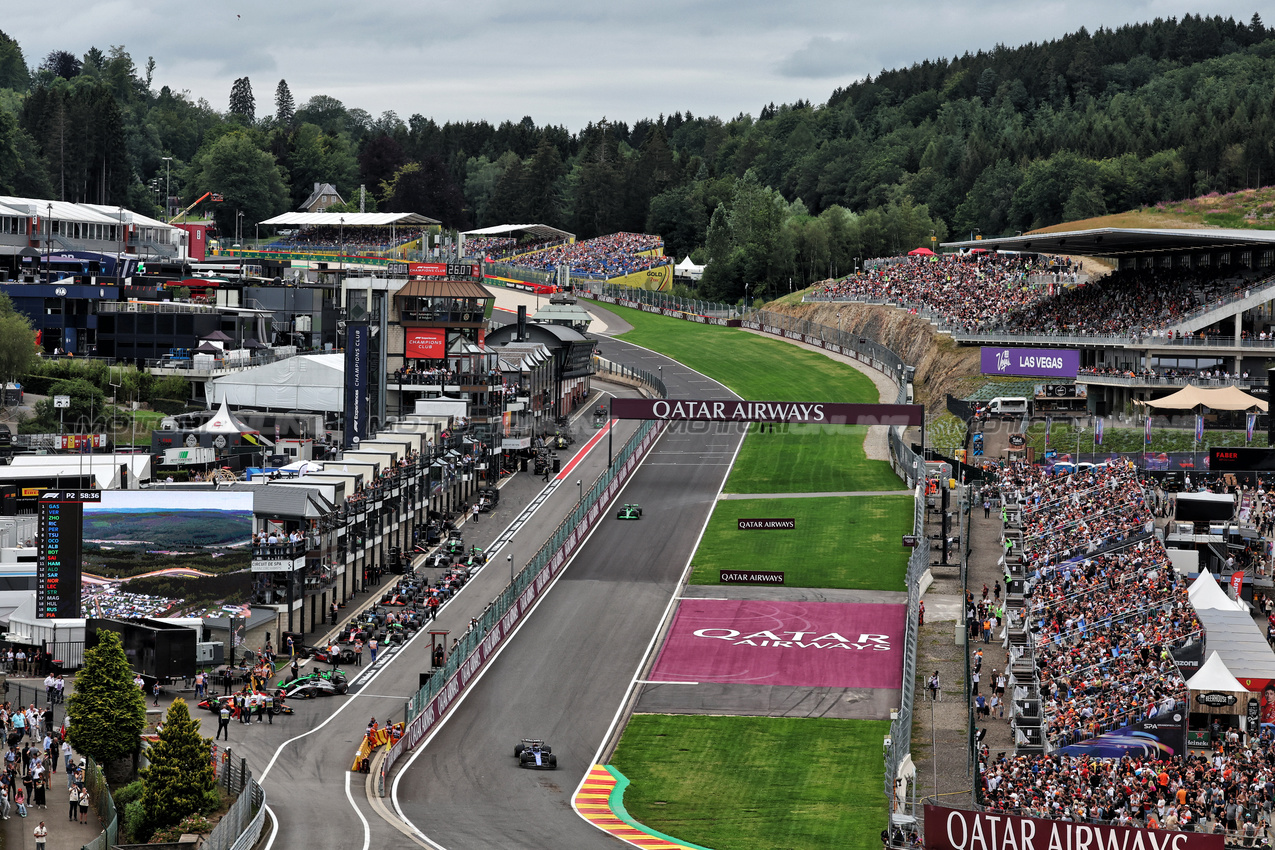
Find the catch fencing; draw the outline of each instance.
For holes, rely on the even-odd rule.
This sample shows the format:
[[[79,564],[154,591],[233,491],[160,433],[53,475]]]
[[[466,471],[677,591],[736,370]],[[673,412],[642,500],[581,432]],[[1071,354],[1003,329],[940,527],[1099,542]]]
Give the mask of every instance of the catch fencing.
[[[407,703],[405,733],[386,753],[381,761],[377,785],[383,794],[386,777],[397,761],[425,738],[499,650],[583,542],[594,525],[598,523],[663,429],[663,423],[644,421],[636,432],[616,454],[612,463],[585,492],[580,502],[560,524],[544,545],[497,598],[493,600],[459,640],[442,667],[435,670],[426,684]],[[655,375],[642,373],[653,390],[663,397],[667,395],[664,385]]]
[[[85,789],[90,796],[93,809],[98,815],[105,826],[103,832],[96,838],[84,845],[82,850],[108,850],[115,845],[118,839],[119,821],[115,804],[105,777],[97,763],[89,757],[86,761],[84,773]]]
[[[246,786],[201,846],[201,850],[247,850],[255,845],[261,836],[266,812],[264,790],[248,773]]]

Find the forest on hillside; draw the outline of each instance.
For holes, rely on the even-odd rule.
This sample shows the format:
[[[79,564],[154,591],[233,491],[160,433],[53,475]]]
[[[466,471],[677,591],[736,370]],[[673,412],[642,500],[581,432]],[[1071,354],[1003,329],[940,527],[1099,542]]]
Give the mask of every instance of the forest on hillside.
[[[803,100],[725,119],[676,111],[629,125],[602,117],[577,132],[532,121],[438,123],[416,111],[403,121],[393,110],[377,116],[323,94],[295,104],[286,80],[268,81],[261,104],[248,76],[235,81],[223,112],[204,98],[160,84],[153,59],[140,69],[125,46],[55,51],[29,65],[18,41],[0,32],[0,194],[113,204],[159,215],[167,164],[173,192],[186,203],[211,190],[226,198],[212,210],[226,233],[240,210],[251,223],[299,206],[318,180],[335,184],[351,209],[358,209],[358,188],[366,186],[368,209],[423,212],[455,229],[534,220],[588,237],[625,230],[659,233],[669,255],[711,263],[701,284],[702,297],[736,301],[747,283],[756,296],[773,296],[855,267],[856,261],[976,232],[991,236],[1198,195],[1275,183],[1275,34],[1255,13],[1249,22],[1193,15],[1088,32],[1084,28],[1051,41],[922,61],[837,88],[821,106]]]

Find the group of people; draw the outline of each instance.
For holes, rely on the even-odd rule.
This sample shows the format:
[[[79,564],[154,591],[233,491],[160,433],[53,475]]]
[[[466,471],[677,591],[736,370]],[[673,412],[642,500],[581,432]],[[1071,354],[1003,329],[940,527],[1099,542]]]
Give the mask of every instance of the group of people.
[[[860,273],[820,286],[815,293],[826,298],[890,303],[935,315],[950,329],[966,332],[1069,335],[1171,336],[1167,326],[1246,289],[1254,278],[1233,267],[1119,269],[1095,281],[1078,284],[1069,258],[972,252],[967,254],[895,257],[868,262]]]
[[[1051,754],[992,757],[986,746],[980,749],[979,801],[990,810],[1068,820],[1192,830],[1221,814],[1222,830],[1229,828],[1224,805],[1260,791],[1269,811],[1270,788],[1239,779],[1238,767],[1255,752],[1220,749],[1215,758],[1197,757],[1186,764],[1132,756],[1117,760],[1064,755],[1067,746],[1129,724],[1182,710],[1187,689],[1172,652],[1203,637],[1203,629],[1187,597],[1187,584],[1174,569],[1158,539],[1134,534],[1154,520],[1135,468],[1123,463],[1053,478],[1035,467],[1013,463],[1003,469],[1001,492],[1006,505],[1020,505],[1025,539],[1021,552],[1030,593],[1026,617],[1044,715],[1044,732]],[[1112,547],[1112,528],[1131,535],[1122,546]],[[1057,537],[1069,538],[1061,553],[1048,542]],[[1107,514],[1125,513],[1125,520],[1112,520]],[[1271,765],[1275,769],[1275,750],[1269,750]]]
[[[663,247],[661,236],[621,232],[544,250],[517,258],[513,265],[523,268],[550,272],[561,266],[569,267],[573,273],[595,275],[611,278],[671,263],[666,256],[644,254]]]
[[[46,809],[53,778],[58,771],[60,755],[66,776],[69,805],[69,820],[86,823],[91,797],[85,783],[86,758],[80,757],[77,761],[70,743],[62,739],[58,731],[52,729],[51,719],[47,728],[27,724],[20,733],[15,726],[8,733],[3,770],[0,774],[0,816],[7,820],[15,813],[26,818],[30,808]],[[7,703],[2,710],[8,727],[10,719],[26,712],[11,711]]]
[[[420,231],[387,227],[367,226],[340,226],[322,225],[303,229],[292,235],[276,240],[269,245],[269,249],[285,251],[301,248],[315,250],[343,251],[347,253],[388,250],[400,244],[420,238]]]
[[[1032,283],[1032,277],[1048,268],[1048,259],[1037,255],[1005,255],[988,252],[973,252],[966,254],[945,254],[937,256],[907,256],[870,261],[858,274],[817,287],[814,294],[835,300],[868,301],[890,303],[907,308],[935,313],[948,325],[961,330],[973,331],[997,325],[1008,312],[1028,306],[1047,296],[1049,287]]]
[[[465,236],[463,249],[466,257],[495,260],[500,260],[537,251],[563,243],[563,238],[520,240],[514,237],[478,236]]]
[[[984,753],[980,761],[983,803],[992,810],[1076,822],[1110,823],[1117,826],[1226,834],[1228,846],[1268,847],[1272,802],[1275,797],[1275,738],[1269,729],[1261,732],[1256,748],[1222,747],[1209,754],[1190,754],[1184,759],[1161,760],[1147,755],[1130,755],[1120,759],[1102,759],[1085,756],[1016,756],[1002,753],[993,758]]]

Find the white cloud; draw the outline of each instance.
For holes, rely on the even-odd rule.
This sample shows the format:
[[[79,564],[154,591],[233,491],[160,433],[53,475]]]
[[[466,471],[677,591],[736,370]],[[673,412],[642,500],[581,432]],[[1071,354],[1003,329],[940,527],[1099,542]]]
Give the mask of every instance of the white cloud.
[[[1052,0],[1030,5],[1004,0],[898,0],[888,4],[823,0],[789,3],[760,0],[614,0],[610,2],[477,0],[459,4],[332,0],[216,0],[203,4],[176,5],[160,0],[61,0],[51,21],[52,7],[9,3],[0,28],[19,42],[33,67],[51,50],[64,49],[81,56],[90,46],[124,45],[140,69],[149,55],[156,58],[155,84],[188,91],[224,110],[234,78],[251,76],[260,114],[269,112],[276,82],[286,77],[298,103],[323,93],[376,115],[391,108],[405,119],[416,112],[443,122],[450,120],[518,121],[523,115],[576,130],[601,117],[627,121],[679,111],[726,117],[758,111],[765,102],[825,101],[833,89],[880,70],[981,49],[1056,38],[1083,25],[1091,29],[1191,13],[1229,15],[1247,21],[1253,10],[1251,2],[1204,0],[1188,7],[1163,0]]]

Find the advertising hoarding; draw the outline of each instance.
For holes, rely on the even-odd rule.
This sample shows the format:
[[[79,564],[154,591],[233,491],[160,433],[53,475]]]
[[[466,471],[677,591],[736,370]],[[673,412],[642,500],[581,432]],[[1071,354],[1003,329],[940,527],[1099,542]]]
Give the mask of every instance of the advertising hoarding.
[[[1075,378],[1079,369],[1079,351],[1072,349],[981,347],[981,372],[986,375]]]

